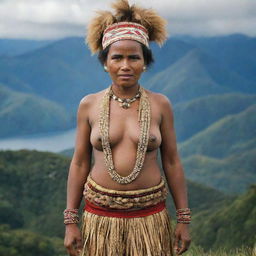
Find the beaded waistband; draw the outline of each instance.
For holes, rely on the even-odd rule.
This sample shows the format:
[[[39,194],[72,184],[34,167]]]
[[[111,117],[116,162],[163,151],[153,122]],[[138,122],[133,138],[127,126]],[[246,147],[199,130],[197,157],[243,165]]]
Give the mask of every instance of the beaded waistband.
[[[97,184],[89,175],[86,184],[85,182],[83,194],[87,203],[92,204],[96,206],[104,207],[105,209],[114,210],[126,210],[133,211],[145,208],[154,206],[160,203],[165,201],[168,193],[166,188],[164,180],[162,176],[161,182],[157,185],[149,188],[143,189],[125,191],[119,190],[108,189]]]

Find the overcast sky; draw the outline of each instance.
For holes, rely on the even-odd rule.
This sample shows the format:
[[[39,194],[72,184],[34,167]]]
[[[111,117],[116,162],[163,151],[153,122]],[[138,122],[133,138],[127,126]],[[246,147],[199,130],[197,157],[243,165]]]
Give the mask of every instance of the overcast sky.
[[[95,10],[110,9],[109,4],[112,0],[0,0],[0,38],[18,38],[41,39],[51,39],[62,38],[68,36],[85,36],[86,24],[94,14]],[[130,0],[130,3],[137,3],[141,6],[146,7],[151,7],[157,10],[159,14],[168,20],[168,28],[170,36],[179,34],[211,36],[218,35],[225,35],[233,33],[242,33],[251,36],[256,36],[256,0]]]

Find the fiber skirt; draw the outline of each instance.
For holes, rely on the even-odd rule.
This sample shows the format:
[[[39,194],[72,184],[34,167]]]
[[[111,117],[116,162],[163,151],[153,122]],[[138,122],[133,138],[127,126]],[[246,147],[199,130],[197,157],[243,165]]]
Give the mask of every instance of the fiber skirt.
[[[165,205],[167,193],[167,189],[163,177],[159,185],[145,189],[125,191],[115,190],[108,189],[99,185],[89,176],[84,186],[84,191],[85,205],[82,220],[82,229],[83,249],[80,256],[173,256],[173,233],[169,215]]]

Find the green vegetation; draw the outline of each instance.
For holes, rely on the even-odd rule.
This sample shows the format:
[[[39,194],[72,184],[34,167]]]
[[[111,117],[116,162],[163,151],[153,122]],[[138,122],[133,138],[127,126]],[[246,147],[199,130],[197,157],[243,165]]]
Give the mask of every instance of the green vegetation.
[[[204,130],[198,133],[189,139],[184,142],[180,144],[180,151],[182,156],[185,157],[189,156],[193,154],[202,154],[210,157],[223,158],[233,153],[238,153],[239,151],[240,145],[244,145],[244,143],[249,143],[253,138],[255,141],[256,133],[255,125],[256,121],[256,105],[252,105],[241,112],[237,114],[227,116],[214,123]]]
[[[31,231],[23,229],[11,229],[6,225],[0,225],[0,255],[7,256],[36,256],[34,255],[43,256],[61,256],[65,255],[65,249],[63,245],[63,240],[59,238],[49,237],[43,236]]]
[[[237,114],[256,102],[256,95],[251,95],[239,93],[227,93],[222,95],[208,95],[203,97],[199,97],[195,99],[174,105],[175,123],[175,128],[177,136],[177,140],[180,142],[184,141],[199,132],[203,130],[215,122],[228,115]]]
[[[0,84],[0,124],[1,122],[0,131],[0,137],[21,135],[30,133],[36,133],[59,130],[63,130],[71,128],[71,119],[69,115],[65,109],[61,106],[56,103],[42,98],[38,96],[13,91],[4,86]]]
[[[66,183],[68,170],[70,159],[53,153],[21,150],[16,152],[8,151],[4,151],[0,153],[0,200],[0,219],[3,224],[8,224],[13,228],[25,228],[39,233],[43,235],[56,236],[62,237],[64,232],[63,223],[63,217],[62,212],[65,207],[66,191]]]
[[[23,150],[19,151],[0,151],[0,227],[2,231],[0,237],[0,255],[10,256],[23,255],[20,251],[23,247],[22,253],[30,250],[31,254],[27,252],[26,256],[33,255],[51,255],[56,256],[63,255],[63,243],[64,229],[62,212],[65,207],[66,193],[66,182],[70,158],[61,155],[45,152]],[[228,196],[212,188],[197,184],[188,180],[188,185],[190,204],[193,212],[192,235],[195,244],[201,246],[205,250],[223,248],[229,250],[245,246],[253,247],[254,238],[256,205],[255,198],[255,186],[252,186],[250,190],[245,194],[237,198]],[[173,203],[168,199],[168,206],[171,213],[174,214]],[[208,253],[203,255],[216,255]],[[80,211],[84,205],[82,202]],[[234,235],[230,240],[230,234]]]
[[[213,188],[193,182],[189,180],[187,180],[188,191],[189,195],[189,204],[192,211],[193,211],[193,215],[200,212],[210,209],[217,209],[225,206],[226,205],[231,203],[236,198],[233,196],[229,196]],[[169,194],[167,198],[167,208],[168,208],[172,218],[174,221],[176,218],[175,213],[175,209],[173,201],[170,194]]]
[[[249,247],[244,247],[237,249],[228,250],[224,248],[220,248],[214,251],[211,250],[206,252],[203,248],[195,246],[191,246],[191,247],[188,252],[185,253],[184,256],[255,256],[256,253],[252,251],[254,250],[253,249]]]
[[[223,159],[213,158],[201,155],[193,155],[184,159],[183,164],[187,177],[192,180],[215,188],[230,194],[234,193],[237,194],[246,191],[251,184],[256,183],[255,171],[256,161],[255,157],[256,153],[256,149],[252,150],[249,150],[241,153],[237,153]]]
[[[211,125],[207,128],[193,136],[184,142],[179,144],[179,150],[187,177],[192,180],[196,181],[229,193],[240,193],[245,191],[249,185],[256,183],[255,169],[256,161],[255,157],[256,139],[256,131],[255,127],[256,121],[256,105],[254,104],[237,114],[229,115],[222,118]]]
[[[53,153],[22,150],[17,152],[7,151],[0,151],[0,249],[0,255],[9,256],[33,256],[37,255],[46,256],[66,256],[63,244],[64,228],[62,211],[65,207],[67,173],[70,159]]]
[[[216,209],[209,209],[198,213],[194,216],[194,220],[191,226],[192,230],[192,235],[195,243],[207,250],[211,249],[214,250],[223,247],[229,250],[246,246],[252,248],[255,246],[256,236],[255,232],[256,228],[256,185],[252,185],[246,193],[240,196],[231,203]]]
[[[59,153],[65,156],[72,157],[74,153],[74,148],[71,148],[64,150],[60,152]]]

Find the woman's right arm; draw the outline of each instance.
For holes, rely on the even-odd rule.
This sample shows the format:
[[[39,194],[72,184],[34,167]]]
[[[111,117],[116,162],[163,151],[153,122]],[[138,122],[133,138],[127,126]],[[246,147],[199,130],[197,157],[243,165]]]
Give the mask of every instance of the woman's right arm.
[[[66,209],[78,209],[80,205],[83,195],[83,188],[90,170],[92,148],[90,142],[90,136],[91,128],[89,122],[89,113],[90,107],[92,100],[92,95],[88,95],[82,99],[79,105],[77,115],[77,125],[76,138],[75,149],[73,157],[70,166],[67,183],[67,198]],[[78,251],[82,249],[82,242],[81,233],[77,224],[66,224],[66,230],[65,235],[64,244],[70,256],[75,256],[79,255]]]

